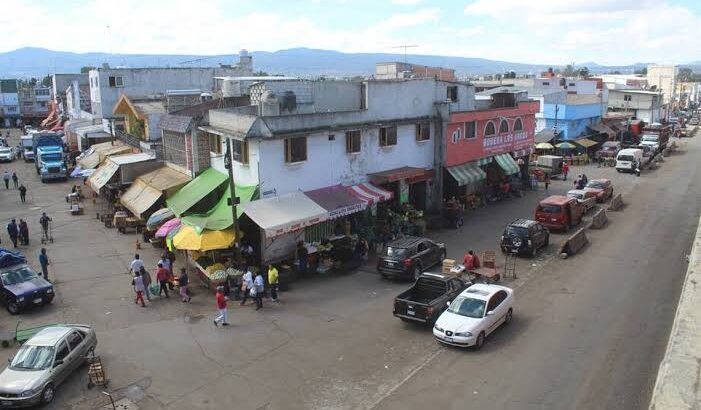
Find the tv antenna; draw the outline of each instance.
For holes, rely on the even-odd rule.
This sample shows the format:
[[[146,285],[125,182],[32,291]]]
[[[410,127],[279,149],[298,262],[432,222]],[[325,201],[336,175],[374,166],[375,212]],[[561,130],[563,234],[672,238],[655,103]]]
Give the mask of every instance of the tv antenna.
[[[404,62],[406,65],[407,61],[407,49],[409,48],[413,48],[420,47],[417,45],[412,44],[408,45],[405,45],[395,46],[391,48],[402,48],[404,51]]]

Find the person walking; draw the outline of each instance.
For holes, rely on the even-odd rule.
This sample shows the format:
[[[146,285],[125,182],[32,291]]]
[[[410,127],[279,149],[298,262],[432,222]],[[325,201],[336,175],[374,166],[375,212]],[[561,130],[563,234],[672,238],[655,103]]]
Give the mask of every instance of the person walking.
[[[170,275],[167,269],[166,270],[160,262],[156,271],[156,279],[158,282],[160,287],[159,292],[159,298],[164,292],[166,298],[169,298],[168,287],[168,282]]]
[[[148,301],[151,301],[150,291],[150,287],[152,283],[152,279],[150,273],[146,270],[144,266],[142,265],[138,271],[143,279],[144,287],[144,293]]]
[[[49,233],[48,235],[49,226],[52,220],[51,218],[47,216],[45,212],[43,212],[41,217],[39,221],[43,231],[43,239],[46,241],[50,240],[49,239]]]
[[[29,245],[29,236],[28,225],[26,221],[22,219],[20,219],[19,226],[19,232],[20,244],[27,246]]]
[[[223,326],[228,326],[227,303],[227,298],[224,294],[224,286],[219,286],[216,293],[215,298],[218,314],[213,321],[215,327],[218,327],[220,321]]]
[[[181,272],[178,281],[181,299],[183,303],[190,303],[191,299],[192,298],[188,295],[188,291],[189,279],[185,268],[181,268]]]
[[[550,175],[547,173],[545,173],[544,177],[544,181],[545,191],[547,191],[549,187],[550,183]]]
[[[15,219],[12,219],[10,223],[7,226],[7,231],[13,244],[13,248],[17,248],[19,231],[18,226]]]
[[[271,264],[268,267],[268,282],[270,287],[271,297],[271,301],[275,303],[279,303],[278,297],[279,281],[279,273],[277,269]]]
[[[249,296],[250,291],[253,287],[253,276],[251,270],[250,272],[250,267],[246,267],[246,271],[242,277],[242,282],[241,289],[243,294],[243,298],[239,305],[243,306],[245,304]]]
[[[264,280],[261,272],[258,272],[255,278],[254,283],[256,307],[256,311],[263,307],[263,301],[262,301],[264,290]]]
[[[5,170],[3,174],[3,179],[7,190],[8,188],[9,190],[9,184],[11,177],[11,175],[9,171],[7,170]]]
[[[589,181],[587,175],[583,173],[581,177],[582,181],[582,186],[585,188]]]
[[[134,276],[132,281],[132,285],[136,294],[135,303],[136,305],[140,302],[142,307],[146,307],[143,296],[145,291],[145,286],[140,271],[137,271]]]
[[[563,180],[567,181],[567,176],[569,172],[569,165],[565,162],[562,167],[563,174],[564,176]]]
[[[308,251],[304,243],[304,241],[300,240],[297,245],[297,254],[299,262],[299,268],[300,274],[304,275],[307,273],[308,263]]]
[[[48,274],[48,267],[50,263],[47,253],[47,252],[46,248],[41,248],[40,253],[38,258],[41,266],[43,276],[45,280],[49,281]]]
[[[164,268],[168,271],[168,286],[170,290],[174,289],[173,281],[175,280],[172,269],[171,261],[168,257],[167,254],[163,254],[161,258],[158,263]]]
[[[133,275],[137,272],[141,271],[141,269],[145,267],[144,263],[143,262],[140,258],[140,254],[135,254],[134,258],[130,265],[130,268]]]
[[[19,190],[21,202],[24,203],[26,202],[26,196],[27,188],[22,184],[21,184],[18,189]]]
[[[16,173],[17,172],[13,172],[11,176],[11,178],[13,182],[14,188],[17,189],[18,187],[18,177]]]

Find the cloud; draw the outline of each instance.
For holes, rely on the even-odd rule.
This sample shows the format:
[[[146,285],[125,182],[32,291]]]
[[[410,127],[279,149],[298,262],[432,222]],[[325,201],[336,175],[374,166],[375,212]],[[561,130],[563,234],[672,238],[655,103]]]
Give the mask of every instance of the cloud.
[[[412,27],[432,22],[436,22],[440,20],[441,11],[435,7],[431,9],[425,9],[410,13],[401,13],[390,16],[383,25],[385,25],[393,29]]]
[[[406,6],[410,6],[417,5],[423,1],[421,0],[392,0],[392,3],[396,5]]]

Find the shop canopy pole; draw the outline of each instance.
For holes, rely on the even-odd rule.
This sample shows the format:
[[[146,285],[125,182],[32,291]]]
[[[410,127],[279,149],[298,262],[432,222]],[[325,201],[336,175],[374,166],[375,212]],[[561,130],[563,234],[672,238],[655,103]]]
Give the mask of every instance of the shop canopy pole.
[[[233,170],[231,146],[231,139],[227,137],[226,140],[226,155],[224,160],[225,166],[228,171],[230,191],[231,191],[230,203],[229,204],[232,209],[234,235],[235,251],[235,257],[238,264],[241,264],[241,250],[239,226],[237,212],[237,206],[239,202],[239,199],[236,195],[235,184]]]

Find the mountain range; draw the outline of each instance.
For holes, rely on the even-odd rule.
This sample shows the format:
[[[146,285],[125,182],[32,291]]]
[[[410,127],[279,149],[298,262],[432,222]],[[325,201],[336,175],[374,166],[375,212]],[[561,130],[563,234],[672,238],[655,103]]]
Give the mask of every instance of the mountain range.
[[[377,62],[397,61],[406,61],[418,64],[454,68],[459,76],[468,76],[513,71],[519,74],[543,72],[549,67],[558,68],[560,65],[529,64],[492,60],[480,58],[428,55],[377,53],[344,53],[336,51],[304,48],[295,48],[272,52],[260,51],[251,52],[255,70],[261,70],[271,74],[280,74],[304,77],[368,75],[374,73],[374,67]],[[113,67],[172,67],[215,66],[219,64],[235,64],[238,60],[238,54],[212,56],[188,55],[81,53],[57,51],[40,48],[27,47],[12,51],[0,53],[0,78],[19,78],[40,77],[54,73],[74,73],[86,66],[101,66],[106,63]],[[630,73],[647,65],[642,63],[624,66],[605,66],[592,63],[577,64],[577,68],[587,66],[591,73],[600,73],[614,71]]]

